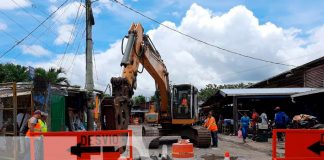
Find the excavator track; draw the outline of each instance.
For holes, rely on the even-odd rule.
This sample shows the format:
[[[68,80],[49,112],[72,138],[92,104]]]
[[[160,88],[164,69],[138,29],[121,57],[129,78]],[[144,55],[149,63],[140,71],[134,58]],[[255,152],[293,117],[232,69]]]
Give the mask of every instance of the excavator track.
[[[196,147],[203,148],[208,148],[211,144],[211,135],[210,131],[203,127],[199,126],[193,126],[191,127],[192,129],[194,137],[193,135],[194,145],[195,143]]]
[[[143,124],[142,131],[142,135],[144,142],[145,145],[145,142],[148,143],[148,148],[152,149],[154,148],[158,148],[159,146],[159,138],[160,140],[159,132],[158,128],[148,126],[144,125]]]

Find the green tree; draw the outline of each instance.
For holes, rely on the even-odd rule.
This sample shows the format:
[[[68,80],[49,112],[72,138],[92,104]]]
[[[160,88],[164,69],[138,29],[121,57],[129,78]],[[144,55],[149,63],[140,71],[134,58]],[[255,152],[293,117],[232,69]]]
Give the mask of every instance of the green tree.
[[[49,83],[54,84],[60,84],[64,83],[68,85],[69,85],[69,83],[66,77],[63,77],[60,75],[65,74],[63,68],[57,68],[59,69],[54,68],[50,68],[50,69],[46,71],[45,69],[41,68],[37,68],[36,67],[35,72],[36,77],[40,77],[44,79]]]
[[[146,98],[142,95],[140,95],[133,98],[133,100],[134,104],[133,102],[134,106],[137,106],[146,102],[145,99]]]
[[[28,77],[28,71],[27,67],[10,63],[6,63],[8,64],[0,64],[0,81],[1,83],[10,82],[24,82],[29,80]]]
[[[224,85],[210,84],[206,85],[206,87],[201,89],[200,90],[198,96],[199,99],[203,101],[205,101],[210,97],[215,94],[218,90],[223,89],[233,89],[246,88],[251,85],[253,84],[251,83],[246,83],[248,84],[242,83],[239,83],[235,84],[222,84]]]

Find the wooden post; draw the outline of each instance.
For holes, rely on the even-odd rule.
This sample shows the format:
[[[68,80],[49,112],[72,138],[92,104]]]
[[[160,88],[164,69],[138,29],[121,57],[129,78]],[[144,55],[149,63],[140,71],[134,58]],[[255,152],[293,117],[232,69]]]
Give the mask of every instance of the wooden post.
[[[16,126],[17,122],[17,85],[15,81],[13,84],[13,124],[14,136],[17,136],[17,124]]]
[[[33,91],[31,91],[31,96],[30,94],[31,101],[30,106],[31,104],[30,109],[30,113],[28,114],[32,115],[32,113],[34,110],[34,106],[33,95]],[[26,111],[27,111],[27,110],[26,109]]]
[[[233,128],[234,134],[237,135],[238,127],[238,111],[237,102],[237,98],[235,95],[233,98],[233,119],[234,123]]]
[[[17,150],[18,152],[17,143],[17,139],[16,141],[18,135],[17,128],[17,107],[18,109],[17,104],[17,85],[15,81],[13,84],[13,124],[14,138],[15,136],[13,143],[14,147],[13,152],[13,158],[16,159],[17,159]]]

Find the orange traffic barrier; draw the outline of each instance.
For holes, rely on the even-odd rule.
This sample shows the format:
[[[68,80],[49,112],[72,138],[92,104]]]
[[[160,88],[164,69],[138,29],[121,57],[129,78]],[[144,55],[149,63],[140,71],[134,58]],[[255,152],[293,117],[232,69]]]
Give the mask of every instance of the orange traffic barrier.
[[[176,143],[172,144],[172,154],[173,158],[192,158],[194,157],[194,153],[193,144],[188,142],[190,141],[188,140],[182,140],[184,139],[180,140],[179,139],[178,143]]]
[[[224,160],[230,160],[230,154],[227,150],[224,155]]]
[[[324,130],[308,129],[275,129],[273,130],[272,139],[272,154],[273,160],[289,160],[296,159],[319,160],[323,160],[324,158]],[[280,152],[277,153],[277,133],[285,134],[285,136],[284,141],[279,143],[284,143],[284,150],[284,154],[280,154]],[[283,145],[283,144],[279,144],[279,145]]]

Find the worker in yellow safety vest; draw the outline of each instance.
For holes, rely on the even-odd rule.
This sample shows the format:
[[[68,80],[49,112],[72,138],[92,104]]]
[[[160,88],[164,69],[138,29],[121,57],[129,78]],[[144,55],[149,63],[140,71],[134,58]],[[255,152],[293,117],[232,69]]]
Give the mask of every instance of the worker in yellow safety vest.
[[[41,117],[38,121],[39,124],[40,122],[41,132],[47,132],[47,125],[46,121],[47,119],[48,113],[44,112],[41,112]]]
[[[211,110],[208,115],[208,117],[205,124],[204,123],[204,127],[205,127],[211,132],[212,142],[213,142],[212,147],[218,147],[218,135],[217,137],[218,128],[216,124],[216,120],[215,119],[212,115],[213,114]]]
[[[41,132],[41,127],[39,122],[38,124],[38,121],[41,117],[41,112],[40,110],[36,110],[34,113],[34,114],[28,121],[28,128],[29,128],[26,134],[26,136],[28,136],[29,137],[31,132]]]

